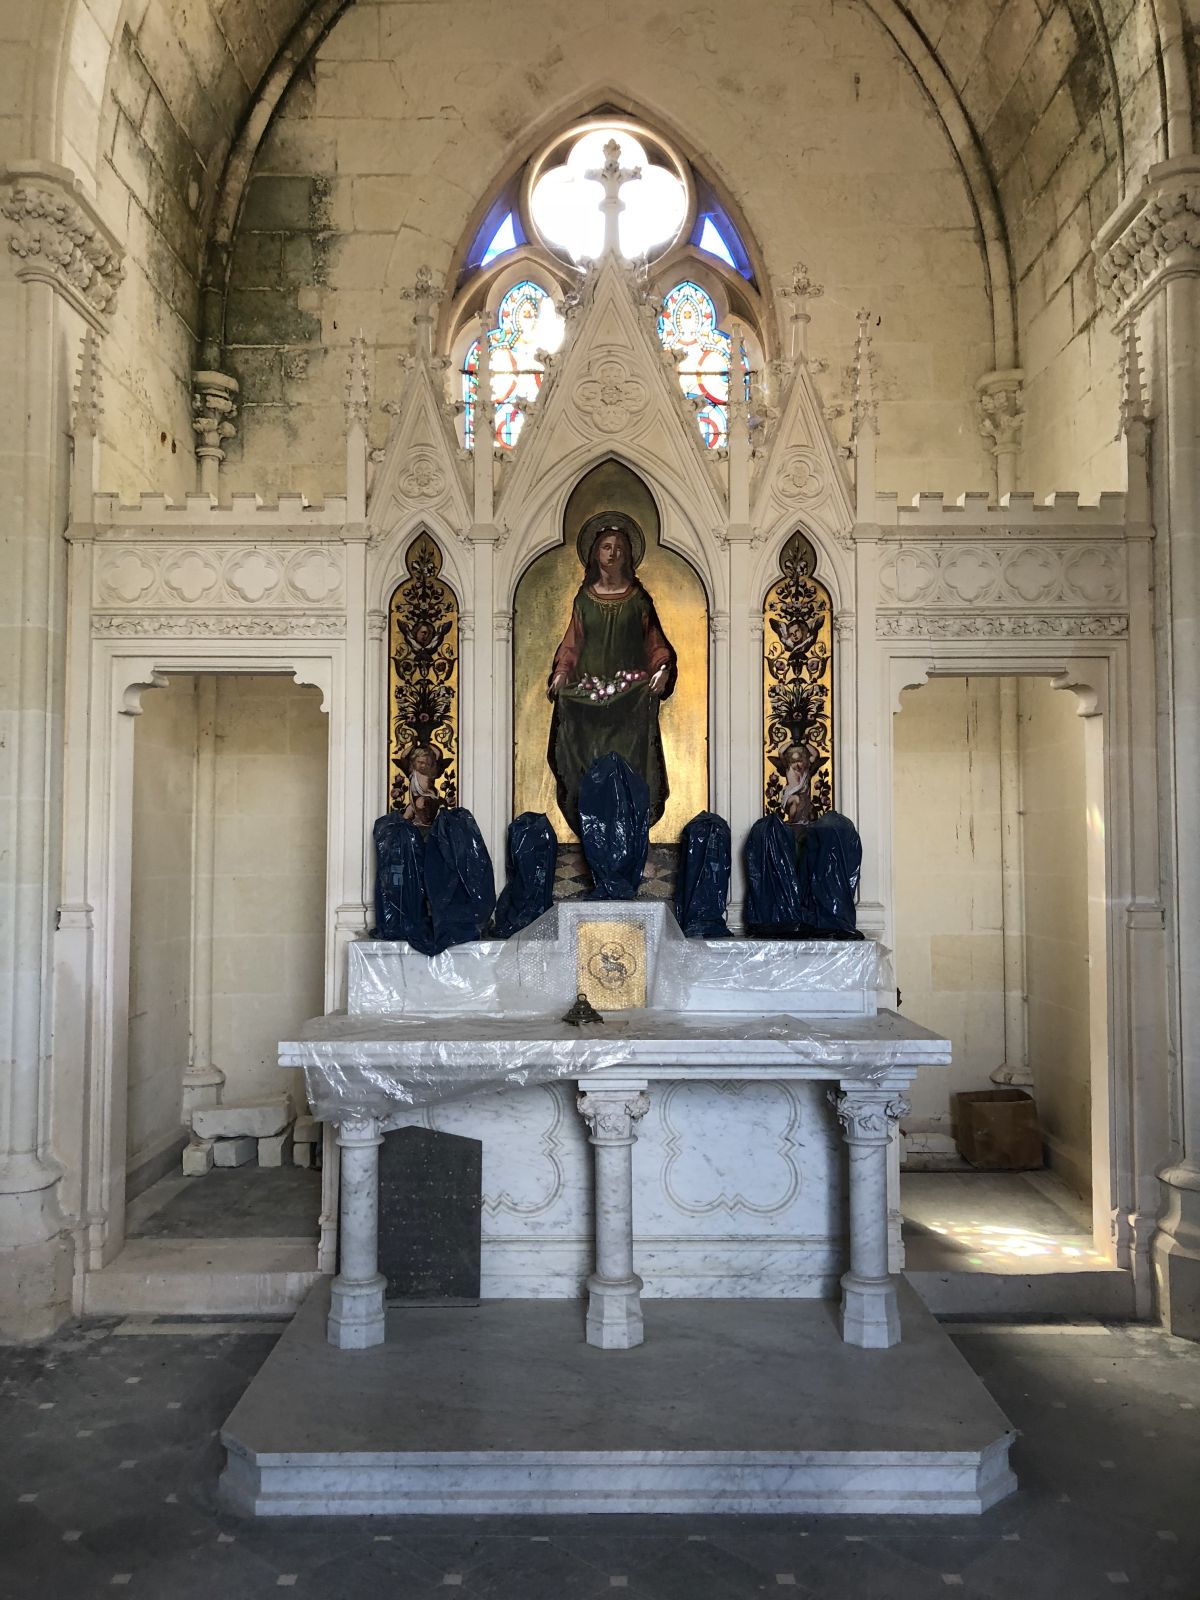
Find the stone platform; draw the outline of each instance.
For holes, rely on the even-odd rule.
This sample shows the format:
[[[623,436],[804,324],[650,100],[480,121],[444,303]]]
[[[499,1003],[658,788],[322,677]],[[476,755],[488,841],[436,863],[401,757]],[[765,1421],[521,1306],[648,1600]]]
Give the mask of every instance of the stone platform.
[[[389,1309],[386,1344],[360,1351],[338,1351],[325,1341],[329,1291],[325,1282],[312,1292],[221,1430],[228,1457],[220,1485],[227,1504],[251,1516],[645,1512],[978,1514],[1017,1487],[1008,1463],[1011,1426],[942,1329],[906,1286],[900,1286],[905,1342],[889,1350],[856,1349],[840,1339],[836,1304],[828,1301],[647,1301],[645,1345],[628,1351],[600,1351],[585,1344],[583,1302],[492,1300],[472,1309]]]

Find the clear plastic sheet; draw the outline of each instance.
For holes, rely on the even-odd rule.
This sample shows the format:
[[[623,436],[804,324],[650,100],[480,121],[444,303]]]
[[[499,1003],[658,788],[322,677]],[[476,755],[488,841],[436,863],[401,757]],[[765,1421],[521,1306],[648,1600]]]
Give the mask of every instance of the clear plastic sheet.
[[[653,901],[607,902],[562,901],[507,942],[483,941],[460,945],[427,959],[400,942],[364,941],[349,946],[348,1009],[352,1015],[406,1017],[479,1014],[510,1017],[561,1016],[577,994],[576,931],[580,922],[631,923],[645,934],[646,1007],[655,1010],[759,1016],[766,1010],[805,1015],[871,1015],[882,974],[879,947],[873,942],[713,939],[686,939],[667,906]]]
[[[318,1120],[336,1122],[352,1116],[388,1117],[416,1108],[486,1092],[579,1077],[602,1069],[628,1067],[632,1075],[686,1076],[688,1069],[707,1068],[706,1076],[736,1076],[749,1070],[792,1077],[839,1078],[871,1083],[925,1063],[948,1062],[950,1045],[929,1031],[889,1011],[868,1017],[801,1018],[781,1015],[734,1019],[629,1011],[580,1030],[552,1019],[368,1019],[336,1013],[306,1023],[298,1039],[280,1044],[279,1065],[304,1070],[309,1103]]]

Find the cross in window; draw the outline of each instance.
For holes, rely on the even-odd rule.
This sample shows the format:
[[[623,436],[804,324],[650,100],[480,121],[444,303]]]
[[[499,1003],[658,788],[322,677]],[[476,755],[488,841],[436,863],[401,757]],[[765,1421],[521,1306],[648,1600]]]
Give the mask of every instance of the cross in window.
[[[584,175],[587,179],[599,182],[603,187],[605,196],[600,208],[604,214],[605,228],[602,255],[619,254],[619,215],[625,208],[619,192],[625,183],[642,179],[642,170],[640,166],[627,169],[620,166],[620,143],[611,138],[603,147],[605,162],[601,168],[588,170]]]

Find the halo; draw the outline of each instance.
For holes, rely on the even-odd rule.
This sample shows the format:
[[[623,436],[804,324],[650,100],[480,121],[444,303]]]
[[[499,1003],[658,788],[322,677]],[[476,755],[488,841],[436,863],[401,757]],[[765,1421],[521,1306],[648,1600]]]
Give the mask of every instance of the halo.
[[[624,512],[611,511],[594,514],[583,523],[577,537],[577,551],[581,565],[586,569],[590,560],[593,546],[601,533],[611,531],[622,531],[629,537],[633,566],[635,571],[644,557],[646,545],[645,536],[641,527],[633,517]]]

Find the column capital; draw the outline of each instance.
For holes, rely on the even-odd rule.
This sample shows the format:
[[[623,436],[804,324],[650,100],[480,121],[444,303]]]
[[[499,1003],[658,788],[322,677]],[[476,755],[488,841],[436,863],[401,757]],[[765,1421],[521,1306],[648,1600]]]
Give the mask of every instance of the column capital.
[[[98,333],[105,332],[124,273],[122,247],[71,170],[53,163],[18,161],[0,169],[0,213],[13,225],[8,231],[8,252],[15,260],[18,279],[45,282],[72,305]]]
[[[1119,207],[1101,229],[1093,243],[1098,287],[1109,311],[1120,318],[1136,311],[1159,286],[1177,276],[1200,276],[1200,157],[1188,156],[1152,165],[1141,187]]]
[[[637,1140],[633,1125],[650,1110],[650,1101],[647,1093],[643,1090],[597,1088],[579,1091],[577,1097],[577,1109],[589,1126],[589,1139],[592,1144],[631,1144]]]
[[[896,1090],[854,1086],[828,1092],[829,1101],[833,1106],[848,1144],[888,1144],[897,1120],[911,1112],[910,1102]]]
[[[337,1123],[336,1143],[343,1149],[381,1146],[383,1138],[377,1118],[368,1116],[357,1116],[344,1119]]]

